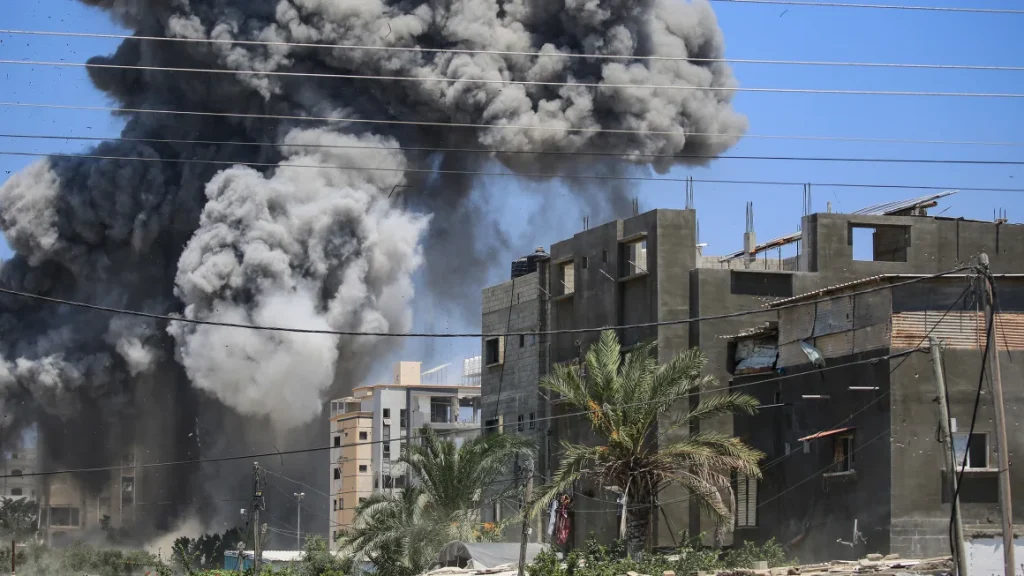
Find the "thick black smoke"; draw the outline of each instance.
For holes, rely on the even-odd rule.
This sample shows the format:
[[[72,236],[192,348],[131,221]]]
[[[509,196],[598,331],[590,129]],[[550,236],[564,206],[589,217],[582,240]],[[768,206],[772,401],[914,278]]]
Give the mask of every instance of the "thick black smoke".
[[[74,300],[200,319],[345,330],[400,331],[412,326],[413,276],[421,266],[431,296],[474,318],[483,275],[504,249],[498,214],[488,213],[474,197],[474,170],[622,175],[646,167],[661,171],[684,159],[661,158],[655,163],[645,154],[716,155],[734,144],[746,129],[746,119],[731,108],[731,91],[582,87],[573,83],[731,87],[736,83],[726,64],[678,60],[574,58],[573,53],[712,58],[724,56],[722,33],[706,0],[82,0],[103,8],[140,36],[546,53],[538,56],[128,40],[112,55],[92,59],[97,64],[394,76],[434,80],[366,80],[91,68],[93,83],[125,107],[249,114],[484,124],[484,129],[126,113],[125,138],[275,143],[275,147],[110,141],[97,147],[96,154],[172,160],[197,159],[278,164],[273,170],[191,163],[50,158],[23,170],[0,188],[0,224],[16,254],[0,271],[3,286]],[[0,390],[9,406],[32,399],[51,467],[115,463],[135,445],[143,462],[323,443],[322,400],[361,382],[372,358],[384,354],[395,341],[258,332],[162,323],[6,298],[0,301]],[[219,509],[208,504],[245,485],[244,466],[238,476],[197,468],[164,470],[143,486],[155,500],[174,502],[155,515],[164,523],[189,508]],[[626,190],[596,183],[569,189],[600,198],[599,206],[621,206]],[[293,475],[325,489],[326,463],[320,454]],[[621,159],[518,152],[617,152]],[[505,150],[495,154],[428,152],[423,147]],[[556,86],[473,82],[507,80],[564,83]]]

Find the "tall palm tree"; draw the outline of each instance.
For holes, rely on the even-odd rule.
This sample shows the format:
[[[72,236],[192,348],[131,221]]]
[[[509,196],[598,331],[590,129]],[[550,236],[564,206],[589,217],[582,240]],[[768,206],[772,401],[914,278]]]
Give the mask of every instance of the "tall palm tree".
[[[760,478],[758,463],[764,455],[736,438],[707,430],[672,439],[702,420],[735,412],[754,414],[758,403],[753,397],[732,392],[710,395],[666,423],[676,401],[711,386],[715,379],[701,373],[707,359],[696,349],[687,350],[661,366],[653,356],[655,344],[644,345],[622,358],[619,340],[613,331],[605,331],[585,355],[585,371],[577,364],[556,366],[540,385],[558,394],[568,405],[585,411],[601,446],[563,442],[560,465],[550,482],[542,488],[532,510],[536,511],[580,479],[614,487],[625,496],[626,542],[631,555],[640,552],[647,542],[655,497],[668,485],[680,485],[696,498],[698,504],[722,525],[731,519],[731,477],[734,472]]]
[[[393,471],[394,475],[410,471],[413,485],[397,492],[378,492],[367,498],[357,507],[354,527],[342,533],[343,545],[355,555],[372,562],[388,576],[400,576],[422,572],[445,543],[454,540],[474,541],[488,536],[478,520],[485,493],[490,501],[506,497],[514,490],[513,482],[503,481],[516,457],[531,457],[536,449],[531,439],[513,434],[497,434],[466,439],[461,445],[450,437],[443,437],[428,426],[420,430],[420,444],[405,445]]]

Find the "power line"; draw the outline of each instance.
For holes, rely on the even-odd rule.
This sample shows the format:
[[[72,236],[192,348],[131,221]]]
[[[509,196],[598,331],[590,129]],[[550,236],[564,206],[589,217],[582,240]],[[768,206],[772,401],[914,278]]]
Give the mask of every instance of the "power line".
[[[526,150],[415,146],[376,146],[314,143],[291,145],[284,142],[203,140],[150,138],[23,134],[0,133],[0,138],[40,140],[91,141],[160,144],[176,144],[261,147],[295,147],[320,149],[369,150],[389,150],[407,152],[434,152],[492,154],[590,156],[661,158],[717,160],[809,161],[818,162],[899,163],[1002,165],[1024,165],[1024,161],[961,159],[886,158],[872,157],[828,157],[721,155],[699,154],[670,154],[600,151]],[[1007,144],[1024,146],[1022,142]]]
[[[56,62],[52,61],[0,60],[0,64],[117,69],[224,74],[363,80],[411,82],[439,82],[560,87],[569,86],[616,90],[625,89],[702,91],[715,92],[735,92],[872,96],[953,97],[990,98],[1024,98],[1024,93],[920,91],[802,88],[754,87],[734,86],[698,86],[675,84],[621,84],[590,82],[566,82],[500,79],[370,75],[279,71],[236,70],[199,68],[185,68],[89,63]]]
[[[24,473],[20,477],[49,476],[63,474],[71,474],[129,469],[140,469],[164,467],[179,465],[215,463],[326,451],[339,448],[332,445],[298,449],[234,456],[216,457],[200,459],[142,464],[70,469],[40,472]],[[759,385],[763,383],[837,369],[859,364],[877,362],[888,359],[907,355],[924,350],[917,348],[880,357],[793,374],[771,379],[736,385],[707,388],[704,392],[726,391],[732,389]],[[412,436],[411,438],[364,441],[346,444],[340,448],[366,446],[408,440],[419,440],[426,436]],[[587,410],[538,418],[533,421],[538,422],[588,415],[599,410]],[[690,396],[693,392],[662,399],[626,404],[619,407],[629,407],[685,398]],[[434,432],[437,437],[455,436],[469,432],[465,430],[453,430],[445,432]],[[505,428],[518,425],[518,423],[501,423],[490,428]],[[0,475],[0,479],[16,477],[9,475]],[[851,297],[855,293],[850,293],[838,297]],[[478,428],[470,432],[479,432]]]
[[[396,333],[343,330],[309,329],[257,325],[204,320],[130,310],[91,304],[18,291],[0,287],[0,293],[56,304],[82,308],[111,313],[175,322],[223,327],[293,333],[350,336],[439,338],[482,338],[593,333],[608,330],[620,330],[678,325],[733,318],[762,313],[767,310],[759,309],[690,318],[677,319],[624,325],[526,332],[480,333],[430,333],[416,332]],[[776,311],[814,303],[826,302],[842,297],[850,297],[898,287],[954,274],[971,268],[960,267],[935,274],[921,276],[890,284],[883,284],[839,296],[782,304],[771,309]]]
[[[800,182],[792,181],[736,180],[663,177],[580,174],[498,172],[418,168],[390,168],[375,166],[352,166],[259,162],[253,162],[184,158],[159,158],[86,154],[0,151],[0,155],[30,157],[78,158],[82,159],[185,164],[201,164],[225,166],[243,166],[286,169],[351,170],[355,171],[448,174],[467,176],[533,178],[577,180],[639,181],[656,182],[688,182],[733,185],[792,186],[811,184],[816,187],[896,189],[917,190],[992,192],[1024,192],[1024,188],[1009,188],[962,186],[936,186],[871,183]]]
[[[834,462],[811,475],[792,485],[786,489],[763,501],[755,506],[759,508],[779,498],[811,480],[826,472],[834,466]],[[851,455],[866,447],[881,438],[889,434],[891,428],[887,427],[881,433],[851,450]]]
[[[841,89],[795,88],[725,86],[698,86],[675,84],[624,84],[593,82],[564,82],[506,79],[368,75],[312,72],[272,71],[169,67],[70,62],[21,60],[0,60],[0,64],[109,69],[242,75],[361,80],[412,82],[434,82],[563,87],[568,86],[618,90],[625,89],[706,91],[711,92],[736,92],[878,96],[950,97],[1005,98],[1024,98],[1024,93],[966,92]]]
[[[899,10],[918,11],[945,12],[968,13],[1024,15],[1024,10],[1016,9],[990,8],[956,7],[903,5],[873,4],[811,1],[805,0],[709,0],[715,2],[742,4],[758,4],[815,7],[828,7]]]
[[[129,40],[134,41],[164,41],[168,42],[275,47],[315,48],[337,50],[356,50],[390,52],[412,52],[428,54],[449,54],[513,56],[520,57],[550,57],[572,59],[616,60],[639,61],[669,61],[699,63],[828,66],[941,69],[1003,71],[1024,71],[1024,67],[1014,66],[902,63],[835,61],[753,59],[650,55],[629,55],[565,52],[542,52],[455,48],[432,48],[413,46],[379,46],[344,44],[324,44],[295,42],[230,39],[167,37],[82,32],[0,29],[0,34]],[[936,10],[949,10],[937,6]]]
[[[0,102],[0,106],[49,109],[99,111],[117,113],[125,112],[199,116],[308,121],[366,123],[370,124],[403,125],[482,129],[511,129],[561,131],[565,132],[664,135],[675,135],[727,138],[744,138],[823,141],[864,142],[902,144],[908,143],[918,144],[971,145],[1024,147],[1024,142],[972,141],[856,137],[785,135],[773,135],[663,131],[567,127],[563,128],[543,125],[482,124],[352,118],[322,117],[244,113],[188,111],[74,105],[10,102]]]

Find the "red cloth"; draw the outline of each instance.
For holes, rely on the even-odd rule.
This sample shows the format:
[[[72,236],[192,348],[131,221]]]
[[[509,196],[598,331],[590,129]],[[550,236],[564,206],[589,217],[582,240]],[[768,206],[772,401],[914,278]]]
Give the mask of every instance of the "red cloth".
[[[567,542],[570,530],[570,521],[568,513],[569,512],[570,500],[568,496],[563,495],[559,504],[557,511],[557,515],[555,531],[555,537],[557,545],[563,545]]]

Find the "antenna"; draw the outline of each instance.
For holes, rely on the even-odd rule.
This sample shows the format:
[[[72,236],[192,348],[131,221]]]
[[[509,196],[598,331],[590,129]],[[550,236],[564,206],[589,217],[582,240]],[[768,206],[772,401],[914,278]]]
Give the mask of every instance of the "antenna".
[[[582,217],[583,226],[583,230],[588,230],[589,228],[589,215],[586,215]]]
[[[638,197],[633,197],[632,202],[632,215],[635,216],[639,215],[640,212],[639,207],[639,201]]]
[[[686,179],[686,202],[685,209],[689,210],[694,208],[694,188],[693,177],[691,176]]]

